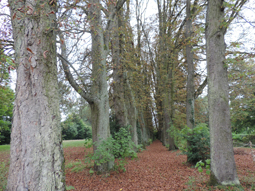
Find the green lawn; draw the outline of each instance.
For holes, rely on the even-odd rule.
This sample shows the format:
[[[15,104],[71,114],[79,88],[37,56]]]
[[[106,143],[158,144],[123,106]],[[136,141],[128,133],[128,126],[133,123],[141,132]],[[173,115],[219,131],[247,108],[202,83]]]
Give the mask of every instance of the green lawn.
[[[0,152],[3,151],[9,151],[10,149],[10,145],[0,145]]]
[[[63,142],[63,146],[64,148],[69,147],[80,147],[84,146],[85,140],[64,140]],[[10,149],[10,145],[0,145],[0,152],[5,151],[9,151]]]
[[[69,147],[80,147],[84,146],[85,140],[84,139],[82,140],[64,140],[63,142],[63,146],[64,148]]]

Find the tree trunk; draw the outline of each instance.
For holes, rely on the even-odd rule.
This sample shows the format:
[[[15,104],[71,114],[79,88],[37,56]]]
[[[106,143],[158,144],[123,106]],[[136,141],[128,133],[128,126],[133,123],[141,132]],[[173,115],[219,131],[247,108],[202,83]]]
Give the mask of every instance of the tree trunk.
[[[125,86],[124,88],[125,83],[124,72],[125,74],[124,67],[124,63],[122,62],[122,58],[123,54],[121,54],[123,50],[122,34],[123,30],[122,24],[123,16],[122,10],[119,10],[116,17],[114,19],[113,35],[112,42],[112,50],[113,72],[113,100],[115,115],[117,123],[120,127],[124,127],[130,124],[128,122],[128,117],[127,110],[125,102]]]
[[[12,21],[15,52],[15,61],[18,66],[17,73],[16,94],[13,124],[11,137],[10,164],[7,190],[65,190],[64,162],[61,133],[58,92],[57,75],[56,47],[55,24],[56,18],[55,14],[56,10],[56,2],[48,3],[41,1],[32,0],[28,1],[19,1],[9,0]]]
[[[195,89],[194,88],[194,72],[193,55],[191,42],[192,32],[192,20],[190,8],[191,5],[190,0],[187,0],[186,3],[186,35],[185,33],[186,39],[186,44],[187,42],[186,49],[186,58],[188,69],[187,86],[187,90],[186,109],[186,114],[187,126],[192,129],[194,128],[195,124],[194,104],[195,99],[194,98]]]
[[[106,63],[107,50],[104,49],[108,46],[105,46],[103,30],[101,29],[103,28],[101,18],[101,10],[99,4],[100,4],[99,0],[95,1],[91,1],[91,5],[90,7],[88,16],[90,20],[92,41],[92,79],[93,81],[91,89],[91,94],[95,97],[94,101],[89,103],[91,108],[92,126],[92,132],[93,142],[97,142],[99,144],[104,140],[105,140],[110,136],[109,117],[109,101],[107,80]],[[95,166],[95,170],[100,173],[108,171],[113,165],[112,161],[109,162],[101,165],[102,166]],[[94,145],[94,151],[98,148]]]
[[[224,8],[222,0],[209,0],[206,23],[207,26],[206,33],[207,68],[208,78],[209,116],[211,155],[211,176],[210,178],[211,184],[234,185],[240,184],[237,175],[233,149],[230,118],[229,98],[228,91],[229,93],[227,70],[227,65],[224,63],[225,59],[225,51],[226,47],[224,37],[226,30],[223,24],[224,20]]]

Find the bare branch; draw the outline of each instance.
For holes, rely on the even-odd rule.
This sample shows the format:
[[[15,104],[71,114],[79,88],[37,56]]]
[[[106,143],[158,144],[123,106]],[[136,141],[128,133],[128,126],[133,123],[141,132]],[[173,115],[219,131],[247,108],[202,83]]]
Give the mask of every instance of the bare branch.
[[[65,59],[62,55],[58,54],[56,55],[60,58],[65,74],[65,75],[68,80],[70,84],[76,91],[78,93],[89,103],[91,103],[95,102],[95,101],[94,97],[92,97],[80,87],[80,85],[74,80],[73,75],[72,75],[68,66],[69,65],[71,66],[70,62]],[[86,87],[85,85],[84,88]]]
[[[203,91],[203,90],[206,86],[207,84],[207,76],[201,85],[200,85],[194,95],[194,98],[197,99],[199,95],[201,95]]]

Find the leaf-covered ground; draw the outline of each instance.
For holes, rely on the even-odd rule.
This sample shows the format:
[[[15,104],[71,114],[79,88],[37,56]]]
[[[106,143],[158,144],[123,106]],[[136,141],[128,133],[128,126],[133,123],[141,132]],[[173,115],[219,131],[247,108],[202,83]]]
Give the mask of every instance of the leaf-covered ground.
[[[93,191],[152,191],[156,190],[161,191],[196,190],[255,190],[255,162],[253,162],[250,153],[250,149],[239,148],[235,148],[235,158],[237,166],[239,178],[243,188],[233,187],[210,187],[205,184],[209,181],[209,176],[205,172],[201,174],[194,168],[186,164],[186,155],[180,155],[180,151],[169,152],[159,141],[155,141],[142,152],[138,154],[138,158],[133,160],[129,159],[126,168],[127,172],[112,172],[109,174],[102,175],[90,174],[90,168],[85,168],[84,157],[91,149],[87,149],[83,147],[69,147],[64,149],[66,168],[66,182],[68,190]],[[6,152],[0,152],[0,163],[4,163],[8,165],[9,157],[9,153],[5,151]],[[8,168],[0,169],[0,178],[7,175]],[[3,179],[1,179],[0,190],[1,188]]]
[[[243,189],[235,187],[210,187],[205,184],[209,181],[209,176],[205,172],[201,174],[194,168],[186,164],[186,156],[180,154],[180,151],[176,151],[172,152],[167,150],[161,143],[160,141],[155,141],[142,152],[138,154],[138,159],[128,160],[128,164],[126,166],[126,172],[112,172],[109,174],[103,175],[89,174],[89,168],[84,168],[83,162],[84,156],[88,151],[83,148],[67,148],[64,150],[66,162],[66,181],[67,185],[71,186],[78,190],[118,191],[150,191],[155,190],[166,191],[171,190],[175,191],[180,190],[243,190]],[[255,164],[252,160],[249,149],[239,148],[235,150],[235,157],[237,165],[239,178],[244,190],[251,190],[255,190]]]

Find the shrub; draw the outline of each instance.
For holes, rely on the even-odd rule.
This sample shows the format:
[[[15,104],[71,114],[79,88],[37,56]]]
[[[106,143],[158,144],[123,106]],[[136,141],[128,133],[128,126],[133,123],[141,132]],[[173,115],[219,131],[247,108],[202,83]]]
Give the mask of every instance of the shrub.
[[[125,171],[124,164],[125,166],[125,158],[127,157],[136,158],[137,156],[136,152],[137,148],[133,142],[132,143],[130,132],[128,131],[128,127],[123,127],[119,129],[119,132],[115,132],[114,135],[105,140],[101,141],[100,144],[97,142],[93,143],[97,146],[97,150],[96,150],[93,155],[88,155],[88,157],[86,160],[87,163],[91,163],[93,159],[94,160],[96,165],[100,166],[102,164],[112,161],[114,161],[115,158],[119,158],[118,164],[119,165],[115,164],[115,170],[120,170],[118,169]]]
[[[243,136],[240,134],[238,134],[232,133],[232,139],[236,141],[242,142],[243,140]]]
[[[251,134],[249,135],[245,135],[247,136],[243,137],[243,142],[245,143],[249,143],[250,142],[255,143],[255,134]]]
[[[204,162],[207,160],[205,159],[210,159],[210,141],[209,130],[206,124],[198,124],[193,130],[188,128],[186,128],[183,130],[182,131],[182,135],[187,141],[187,148],[182,152],[187,155],[188,162],[192,164],[195,164],[200,161]]]

